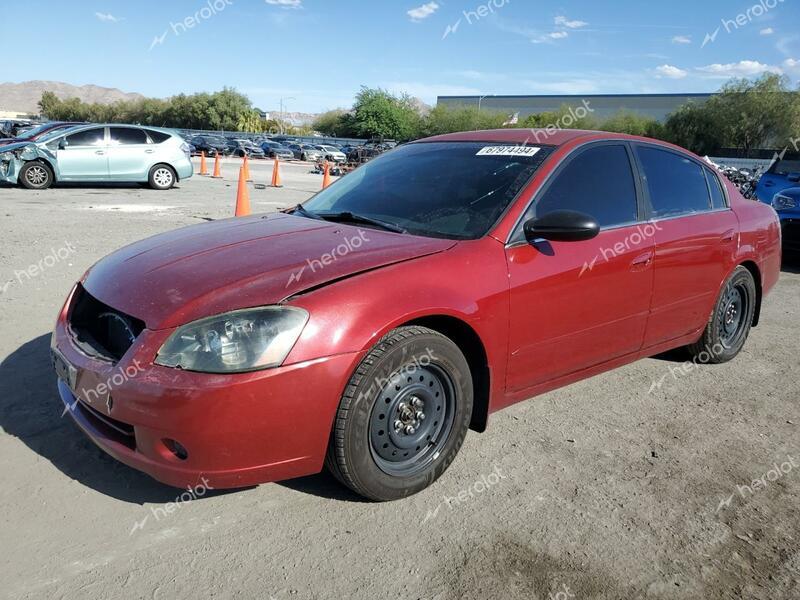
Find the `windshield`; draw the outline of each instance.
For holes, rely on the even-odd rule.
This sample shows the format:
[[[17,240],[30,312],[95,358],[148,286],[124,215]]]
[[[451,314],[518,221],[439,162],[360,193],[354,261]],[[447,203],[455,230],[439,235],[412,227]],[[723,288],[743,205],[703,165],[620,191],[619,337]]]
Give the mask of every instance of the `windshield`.
[[[800,173],[800,160],[781,160],[775,164],[771,170],[771,172],[776,174],[783,175],[788,175],[794,173]]]
[[[22,133],[20,137],[26,138],[30,138],[35,136],[41,132],[53,126],[52,123],[44,123],[30,129]]]
[[[303,205],[308,211],[322,214],[348,212],[393,224],[419,235],[457,239],[476,239],[486,234],[531,178],[553,148],[470,142],[436,142],[408,144],[368,162],[318,194]]]
[[[68,131],[74,128],[79,127],[77,124],[73,126],[69,126],[56,128],[44,134],[36,140],[37,143],[46,142],[54,138],[58,137]]]

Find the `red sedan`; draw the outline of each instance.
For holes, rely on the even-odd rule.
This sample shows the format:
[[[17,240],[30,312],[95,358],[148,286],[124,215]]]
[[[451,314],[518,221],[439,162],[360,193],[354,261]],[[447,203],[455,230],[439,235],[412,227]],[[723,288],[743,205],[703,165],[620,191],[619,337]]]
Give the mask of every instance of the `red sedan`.
[[[173,231],[127,246],[95,264],[70,293],[58,318],[52,343],[61,399],[78,425],[107,453],[161,481],[176,486],[238,487],[318,473],[326,465],[340,481],[367,498],[384,501],[409,496],[434,482],[453,461],[469,429],[484,431],[490,414],[511,404],[645,357],[684,346],[701,362],[723,362],[736,357],[759,317],[763,297],[777,282],[780,264],[780,228],[775,212],[764,204],[747,200],[710,166],[685,150],[654,140],[599,132],[501,130],[444,135],[404,145],[362,166],[302,205],[282,213],[219,221]]]

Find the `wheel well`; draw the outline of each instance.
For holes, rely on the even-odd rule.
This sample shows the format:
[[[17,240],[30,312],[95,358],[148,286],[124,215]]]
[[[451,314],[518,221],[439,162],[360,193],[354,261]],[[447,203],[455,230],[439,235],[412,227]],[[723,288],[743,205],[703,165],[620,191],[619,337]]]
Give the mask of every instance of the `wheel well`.
[[[50,161],[42,157],[38,157],[24,162],[23,166],[29,163],[42,163],[46,165],[50,170],[52,174],[54,184],[57,180],[56,171],[54,165]]]
[[[756,285],[756,302],[754,315],[752,324],[753,328],[759,324],[762,301],[762,283],[760,270],[755,262],[751,261],[744,261],[740,266],[746,267],[753,277]]]
[[[483,343],[477,333],[466,322],[454,317],[440,315],[420,318],[403,325],[418,325],[430,328],[451,339],[464,354],[467,361],[472,375],[474,395],[473,406],[470,428],[482,433],[487,427],[490,391],[490,374],[487,357]]]

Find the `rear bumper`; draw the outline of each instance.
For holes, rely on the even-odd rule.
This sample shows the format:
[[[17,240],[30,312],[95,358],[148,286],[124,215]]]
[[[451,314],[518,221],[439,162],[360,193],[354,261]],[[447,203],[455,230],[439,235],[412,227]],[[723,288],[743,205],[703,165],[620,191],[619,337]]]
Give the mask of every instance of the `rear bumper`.
[[[144,331],[119,363],[114,364],[86,356],[72,342],[65,321],[60,318],[54,333],[53,346],[77,372],[71,389],[64,380],[58,379],[58,391],[64,406],[80,429],[102,450],[130,467],[145,472],[157,480],[176,487],[196,486],[203,482],[214,489],[243,487],[312,474],[322,469],[334,416],[343,390],[359,355],[345,354],[253,373],[218,375],[194,373],[153,365],[152,360],[169,331]],[[185,452],[185,458],[175,451],[176,441]]]

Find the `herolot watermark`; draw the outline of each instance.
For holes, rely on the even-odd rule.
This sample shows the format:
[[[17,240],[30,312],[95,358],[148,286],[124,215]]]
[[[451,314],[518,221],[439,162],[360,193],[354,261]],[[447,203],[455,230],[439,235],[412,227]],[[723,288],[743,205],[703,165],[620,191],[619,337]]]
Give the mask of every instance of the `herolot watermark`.
[[[292,273],[287,281],[286,288],[293,282],[299,281],[308,267],[313,274],[321,270],[337,261],[339,259],[359,249],[370,240],[365,231],[358,229],[357,235],[344,238],[343,242],[321,256],[317,259],[307,259],[305,264],[299,270]]]
[[[678,380],[690,374],[700,367],[701,364],[709,363],[710,359],[716,356],[719,356],[728,349],[723,344],[717,343],[710,347],[706,345],[703,350],[693,357],[692,361],[686,361],[677,366],[672,366],[668,367],[668,372],[663,375],[658,381],[653,381],[647,394],[651,394],[656,390],[661,388],[670,374],[674,380]]]
[[[403,379],[410,376],[414,376],[419,370],[430,366],[435,358],[435,355],[432,349],[426,348],[424,354],[412,356],[410,361],[404,364],[402,368],[388,377],[376,376],[373,381],[367,389],[358,396],[368,398],[375,396],[379,391],[384,389],[389,386],[392,380],[398,378]]]
[[[194,487],[187,486],[187,491],[184,492],[173,501],[166,504],[162,507],[151,507],[150,510],[156,521],[171,515],[180,508],[185,503],[203,496],[210,490],[214,489],[205,477],[201,477],[201,483]],[[146,515],[142,520],[135,523],[128,534],[131,535],[138,530],[143,529],[148,520],[151,515]]]
[[[724,508],[729,506],[737,493],[743,500],[750,496],[754,495],[757,491],[768,488],[770,484],[776,481],[799,466],[792,455],[787,455],[787,461],[780,464],[774,463],[773,467],[758,479],[754,479],[749,485],[737,485],[734,493],[720,501],[717,512]]]
[[[438,514],[442,506],[446,506],[452,510],[468,502],[478,496],[488,491],[495,486],[508,477],[506,474],[502,473],[499,466],[495,465],[493,470],[489,474],[485,474],[465,489],[463,489],[454,496],[443,495],[443,499],[435,509],[427,511],[426,515],[423,522],[435,518]]]
[[[644,242],[653,238],[657,232],[662,230],[658,222],[652,222],[638,227],[622,240],[607,248],[601,248],[599,253],[590,261],[585,262],[579,276],[583,276],[587,271],[591,271],[602,258],[604,262],[608,262],[612,259],[640,246]]]
[[[86,388],[82,390],[82,399],[89,404],[94,404],[98,402],[103,402],[111,409],[109,404],[112,391],[134,378],[140,373],[145,370],[136,358],[133,363],[113,375],[105,381],[100,383],[92,388]],[[76,398],[72,403],[67,405],[62,413],[62,417],[69,411],[74,411],[78,402],[77,393]]]
[[[721,18],[721,25],[712,33],[707,33],[701,46],[701,48],[715,41],[722,28],[728,33],[735,31],[751,23],[755,20],[763,16],[786,0],[760,0],[759,2],[748,8],[743,12],[736,15],[732,18]]]
[[[51,248],[50,253],[44,256],[37,262],[30,265],[24,269],[14,271],[14,279],[7,282],[0,287],[2,293],[6,292],[10,285],[15,281],[20,285],[41,275],[48,269],[53,267],[76,253],[76,248],[69,242],[65,241],[64,246],[57,248]]]
[[[570,106],[568,112],[560,117],[556,122],[539,129],[533,129],[530,131],[538,144],[550,137],[562,130],[571,128],[575,123],[582,119],[586,118],[589,114],[594,112],[588,100],[584,99],[579,107]]]
[[[150,46],[151,51],[155,46],[163,44],[170,31],[177,37],[199,25],[203,21],[208,20],[225,10],[229,6],[233,4],[233,0],[207,0],[206,4],[191,15],[176,23],[170,22],[169,27],[161,36],[156,36],[153,40]]]
[[[510,4],[511,0],[489,0],[484,4],[480,4],[472,10],[462,10],[463,17],[459,18],[453,25],[448,25],[443,34],[442,39],[446,38],[450,35],[456,33],[462,22],[466,19],[467,23],[471,25],[489,16],[494,14],[496,10],[500,9]]]

